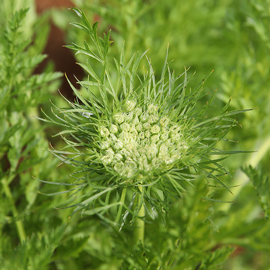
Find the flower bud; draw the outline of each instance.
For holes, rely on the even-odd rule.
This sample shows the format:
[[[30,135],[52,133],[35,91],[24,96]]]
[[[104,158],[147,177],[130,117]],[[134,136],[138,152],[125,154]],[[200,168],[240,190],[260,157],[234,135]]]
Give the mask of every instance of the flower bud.
[[[139,137],[141,140],[145,138],[144,132],[140,132],[139,135]]]
[[[106,127],[102,126],[100,128],[100,133],[101,137],[108,137],[110,133],[109,132],[109,131]]]
[[[113,156],[111,155],[106,155],[102,157],[101,160],[104,165],[108,165],[111,164],[112,160],[113,160]]]
[[[135,107],[136,105],[136,101],[134,100],[127,100],[124,106],[124,109],[128,112],[132,111]]]
[[[124,122],[123,121],[125,120],[124,114],[122,113],[116,113],[113,117],[116,123],[120,124]]]
[[[116,134],[118,131],[118,127],[116,125],[112,124],[110,128],[110,132],[114,134]]]
[[[149,114],[153,114],[157,112],[158,108],[158,107],[152,104],[150,104],[147,109],[147,111]]]
[[[105,138],[99,144],[103,154],[102,162],[105,166],[109,165],[121,176],[127,178],[137,177],[138,174],[148,175],[150,170],[160,170],[165,169],[186,154],[187,148],[186,143],[181,132],[181,127],[175,123],[170,122],[169,117],[165,116],[159,120],[158,109],[156,105],[150,104],[145,112],[140,108],[136,107],[136,102],[133,100],[128,100],[124,106],[126,113],[118,113],[113,116],[114,122],[110,124],[108,129],[104,125],[100,129],[100,135]]]
[[[148,159],[154,159],[152,158],[156,157],[156,155],[158,151],[158,149],[156,145],[155,144],[151,144],[148,148],[147,150],[148,150],[146,154],[147,154]]]
[[[109,148],[110,146],[110,142],[111,144],[110,140],[108,140],[100,142],[100,149],[105,150]]]
[[[160,127],[158,125],[154,125],[150,128],[152,129],[150,130],[152,134],[156,134],[160,132]]]
[[[126,140],[127,136],[128,138],[129,133],[126,131],[122,131],[119,136],[120,139],[125,140]]]
[[[157,143],[159,140],[160,135],[153,135],[151,138],[151,142],[153,143]]]
[[[144,133],[145,137],[148,138],[152,135],[151,134],[149,130],[146,130]]]
[[[151,126],[149,122],[147,122],[143,124],[143,128],[146,130],[148,130]]]
[[[127,122],[131,122],[133,118],[133,114],[134,116],[133,112],[130,112],[125,114],[125,119]]]
[[[155,115],[150,115],[148,120],[150,124],[151,123],[152,124],[157,122],[159,119],[158,115],[154,114]]]
[[[139,132],[143,130],[143,127],[141,123],[140,122],[137,126],[136,124],[136,130]]]
[[[162,165],[162,160],[159,158],[155,158],[157,157],[153,158],[152,162],[152,166],[157,169],[159,169]]]
[[[119,153],[117,153],[117,155],[116,153],[114,157],[115,161],[117,161],[118,162],[122,160],[123,158],[123,156]]]
[[[120,140],[116,140],[113,145],[113,147],[115,150],[119,150],[123,148],[123,142]]]
[[[113,134],[111,133],[110,135],[111,139],[113,142],[117,140],[117,137]]]
[[[134,172],[134,170],[132,168],[128,167],[127,168],[125,164],[121,174],[126,177],[129,178],[131,178],[133,176]]]
[[[122,172],[124,168],[124,163],[122,162],[117,162],[114,167],[114,170],[118,172],[118,173],[122,173]]]
[[[130,132],[131,134],[132,132],[135,137],[138,133],[134,124],[133,123],[130,127],[129,133]]]
[[[174,159],[170,157],[165,157],[163,160],[166,165],[172,164],[174,161]]]
[[[134,118],[132,123],[136,126],[137,125],[140,123],[139,119],[137,115],[135,115],[135,118]]]
[[[143,113],[140,117],[142,123],[146,122],[147,121],[149,116],[148,113]]]
[[[124,122],[124,123],[120,125],[120,127],[122,131],[127,131],[125,132],[129,131],[130,127],[130,125],[128,123]]]
[[[109,148],[105,151],[107,155],[113,156],[114,154],[114,152],[112,148]]]
[[[163,126],[167,126],[168,125],[170,121],[168,117],[166,116],[162,117],[160,120],[160,124]]]
[[[164,133],[163,131],[160,138],[164,141],[166,141],[169,137],[169,133],[164,131]]]
[[[128,160],[125,162],[125,166],[130,168],[134,170],[135,169],[137,169],[137,164],[132,160]]]
[[[142,113],[142,109],[140,108],[135,108],[134,112],[136,116],[140,116]]]

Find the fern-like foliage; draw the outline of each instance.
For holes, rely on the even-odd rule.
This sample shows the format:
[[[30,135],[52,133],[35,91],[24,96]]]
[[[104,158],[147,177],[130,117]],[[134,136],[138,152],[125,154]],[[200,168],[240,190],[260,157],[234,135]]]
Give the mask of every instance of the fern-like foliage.
[[[29,183],[32,177],[30,171],[36,165],[44,161],[48,156],[44,151],[40,152],[38,149],[46,147],[47,143],[44,138],[43,128],[36,119],[30,116],[37,108],[39,104],[49,97],[51,91],[50,84],[61,76],[61,73],[45,72],[40,75],[33,75],[34,70],[37,66],[46,56],[40,54],[31,39],[27,38],[22,30],[23,23],[27,15],[28,9],[23,9],[16,12],[8,18],[5,24],[1,23],[0,28],[0,69],[1,71],[0,84],[0,178],[1,184],[0,195],[3,200],[1,204],[1,222],[5,223],[14,221],[16,225],[19,238],[23,242],[26,238],[26,234],[23,223],[21,219],[25,214],[25,212],[30,210],[37,196],[36,194],[29,194],[29,189],[22,193],[18,193],[18,186],[11,184],[15,179]],[[16,203],[19,199],[23,201],[26,199],[27,203]],[[31,188],[34,189],[36,185],[30,184]],[[0,14],[3,15],[1,10]]]
[[[262,170],[254,168],[251,166],[247,166],[242,169],[245,174],[249,177],[256,191],[262,208],[266,219],[269,219],[270,207],[270,191],[269,193],[270,187],[270,182],[269,175]]]
[[[66,226],[62,225],[51,232],[47,234],[42,234],[38,236],[34,235],[29,239],[20,245],[13,251],[9,251],[5,250],[0,256],[0,261],[1,269],[4,270],[12,269],[23,270],[27,269],[32,270],[40,269],[45,270],[49,269],[51,258],[55,249],[64,235],[65,228]],[[1,242],[6,241],[5,237]]]

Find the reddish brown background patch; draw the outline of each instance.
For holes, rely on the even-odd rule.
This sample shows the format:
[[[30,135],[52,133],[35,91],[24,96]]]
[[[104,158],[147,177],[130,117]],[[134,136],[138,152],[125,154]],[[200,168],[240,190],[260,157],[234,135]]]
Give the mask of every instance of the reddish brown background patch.
[[[35,71],[35,73],[42,73],[42,71],[48,62],[52,60],[55,66],[55,70],[67,74],[72,84],[76,86],[76,80],[73,75],[75,75],[78,79],[82,79],[84,74],[82,68],[76,64],[76,61],[72,51],[62,46],[66,45],[65,38],[65,33],[62,31],[51,22],[50,23],[51,28],[49,34],[47,43],[43,53],[48,55],[47,59],[42,62]],[[36,10],[39,15],[44,11],[53,7],[53,8],[74,7],[73,3],[68,0],[36,0]],[[73,100],[73,93],[66,79],[64,77],[60,89],[61,93],[65,96],[70,100]]]

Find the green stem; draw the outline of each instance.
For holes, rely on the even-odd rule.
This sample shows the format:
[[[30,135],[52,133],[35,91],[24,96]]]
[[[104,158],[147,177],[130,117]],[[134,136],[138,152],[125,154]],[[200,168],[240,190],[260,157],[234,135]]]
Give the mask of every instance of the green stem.
[[[126,18],[127,29],[128,35],[126,39],[126,45],[125,54],[125,58],[128,59],[130,58],[132,53],[135,39],[137,36],[137,27],[136,22],[137,18],[136,17],[137,13],[138,5],[136,1],[135,1],[130,5],[129,3],[128,8],[130,10],[124,10],[129,14]],[[132,13],[130,12],[132,9]]]
[[[9,187],[9,182],[5,177],[2,181],[4,191],[6,196],[9,200],[11,205],[13,216],[15,219],[19,216],[13,198],[12,194]],[[26,237],[25,232],[22,221],[21,220],[17,220],[16,223],[16,225],[18,233],[20,240],[21,244],[22,243],[25,241]]]
[[[270,148],[270,136],[268,136],[260,145],[259,150],[255,152],[250,156],[249,161],[246,162],[246,166],[250,165],[255,168],[269,150]],[[235,179],[234,185],[239,185],[239,187],[232,193],[234,193],[233,197],[234,199],[238,196],[242,189],[249,180],[245,173],[242,172],[241,169],[238,169],[235,174]],[[230,209],[231,205],[232,204],[225,204],[225,203],[220,206],[219,210],[226,212]],[[230,194],[226,194],[222,200],[227,201],[232,200],[232,195]]]
[[[116,223],[119,223],[121,217],[122,211],[123,206],[125,202],[126,192],[127,192],[127,188],[125,187],[122,192],[120,202],[123,204],[120,204],[117,215],[116,219]]]
[[[135,230],[134,234],[135,238],[135,243],[138,243],[141,239],[141,243],[144,244],[144,240],[145,224],[144,220],[141,218],[144,218],[145,214],[145,209],[143,204],[142,202],[141,207],[138,212],[138,216],[135,221]],[[138,203],[139,205],[141,202],[141,200],[143,200],[142,192],[142,188],[143,187],[139,186],[139,190],[141,191],[141,196]]]

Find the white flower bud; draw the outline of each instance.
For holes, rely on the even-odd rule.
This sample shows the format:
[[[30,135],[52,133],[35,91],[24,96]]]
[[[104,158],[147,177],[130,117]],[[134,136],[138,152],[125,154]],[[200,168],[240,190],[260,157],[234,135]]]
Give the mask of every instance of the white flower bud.
[[[149,171],[150,168],[148,164],[147,157],[144,155],[142,155],[139,159],[139,165],[138,163],[139,167],[139,170],[142,171]]]
[[[131,168],[133,170],[137,169],[137,164],[132,160],[128,160],[125,162],[125,166]]]
[[[120,125],[120,127],[122,131],[127,131],[125,132],[129,131],[130,127],[130,125],[128,123],[124,122],[124,123]]]
[[[166,141],[169,137],[169,133],[164,131],[164,133],[163,131],[160,138],[164,141]]]
[[[148,138],[152,135],[151,134],[149,130],[146,130],[144,133],[145,137]]]
[[[116,113],[113,117],[116,123],[121,124],[125,119],[125,117],[123,113]]]
[[[180,138],[179,134],[176,132],[171,132],[170,135],[171,140],[174,142],[178,141]]]
[[[166,165],[172,164],[174,161],[174,159],[170,157],[165,157],[163,160]]]
[[[135,141],[133,140],[129,140],[129,143],[126,144],[125,147],[127,150],[131,152],[135,150],[133,149],[136,149],[137,146],[136,145]]]
[[[123,157],[127,157],[131,154],[130,153],[126,148],[122,148],[119,152],[119,155],[120,153]]]
[[[114,158],[116,162],[118,162],[122,160],[123,158],[123,157],[120,153],[116,153],[118,154],[115,154]]]
[[[143,128],[146,130],[150,129],[151,126],[149,122],[147,122],[143,124]]]
[[[148,121],[148,122],[152,124],[157,122],[159,119],[158,115],[154,114],[156,115],[150,115]]]
[[[111,164],[112,160],[113,160],[113,156],[111,155],[106,155],[102,157],[101,160],[104,165],[108,165]]]
[[[112,124],[110,128],[110,132],[114,134],[116,134],[118,131],[118,127],[116,125]]]
[[[138,133],[134,124],[133,123],[130,127],[130,128],[129,132],[136,136]]]
[[[163,144],[160,145],[159,150],[159,154],[162,155],[167,155],[168,151],[168,146],[167,145],[163,143]]]
[[[129,133],[126,131],[122,131],[119,136],[120,139],[124,140],[128,137]]]
[[[111,144],[110,140],[108,140],[100,142],[100,149],[105,150],[109,148],[110,146],[110,142]]]
[[[110,133],[109,132],[109,131],[106,127],[102,126],[100,128],[100,133],[101,137],[108,137]]]
[[[136,124],[136,130],[139,132],[143,130],[143,127],[141,123],[140,122],[137,126]]]
[[[160,135],[153,135],[151,138],[151,142],[154,143],[158,142],[159,140]]]
[[[136,105],[136,101],[134,100],[127,100],[124,106],[124,109],[128,112],[132,111],[135,107]]]
[[[158,111],[158,107],[152,104],[150,104],[147,109],[147,111],[149,114],[153,114],[157,112]]]
[[[146,152],[148,159],[154,159],[152,158],[156,157],[156,155],[158,151],[158,149],[156,145],[155,144],[151,144],[148,148],[147,150],[147,154]]]
[[[138,116],[136,115],[132,123],[136,126],[137,125],[140,123]]]
[[[113,147],[115,150],[119,150],[123,148],[123,142],[120,140],[116,140],[113,145]]]
[[[172,140],[168,138],[165,142],[168,147],[172,144]]]
[[[150,128],[152,129],[150,130],[152,134],[156,134],[160,132],[160,127],[158,125],[154,125]]]
[[[109,148],[105,151],[107,155],[113,156],[114,154],[114,152],[112,148]]]
[[[170,121],[168,117],[165,116],[160,119],[160,124],[163,126],[167,126],[168,125]]]
[[[137,116],[141,115],[142,111],[142,109],[140,108],[135,108],[134,112],[136,116]]]
[[[114,169],[116,171],[119,173],[123,173],[122,172],[124,168],[124,163],[123,162],[119,162],[115,164]]]
[[[121,174],[126,177],[129,178],[131,178],[133,176],[134,172],[135,171],[131,170],[133,169],[125,166]]]
[[[133,112],[130,112],[125,114],[125,119],[127,122],[131,122],[133,118],[134,115]]]
[[[147,121],[149,116],[148,113],[143,113],[140,117],[142,123],[146,122]]]
[[[110,136],[113,142],[117,140],[117,137],[113,134],[111,132]]]
[[[141,140],[145,138],[144,132],[140,132],[139,135],[138,135]]]

